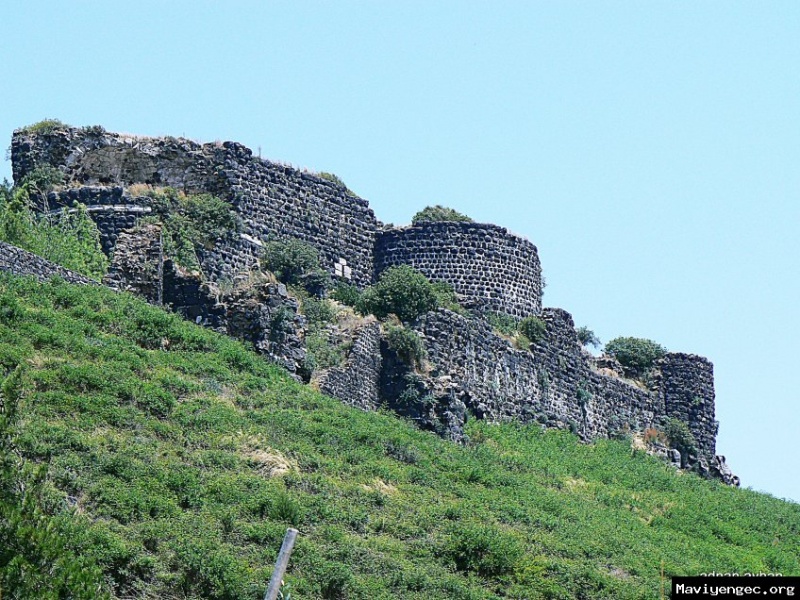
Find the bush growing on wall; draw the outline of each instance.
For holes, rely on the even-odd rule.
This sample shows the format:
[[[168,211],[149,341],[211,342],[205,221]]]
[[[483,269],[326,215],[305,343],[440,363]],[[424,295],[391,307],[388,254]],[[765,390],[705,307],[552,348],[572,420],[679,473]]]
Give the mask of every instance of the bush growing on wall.
[[[540,342],[544,337],[546,333],[546,324],[540,319],[534,316],[530,316],[521,320],[518,326],[519,331],[527,338],[534,343]]]
[[[342,282],[338,282],[335,287],[330,296],[333,299],[347,306],[355,307],[361,297],[361,293],[355,285]]]
[[[218,240],[223,239],[239,230],[240,224],[231,206],[222,200],[209,194],[188,195],[173,188],[149,189],[143,194],[151,199],[151,205],[156,216],[153,220],[163,225],[164,245],[166,253],[182,266],[191,269],[199,269],[199,262],[196,251],[197,247],[213,248]]]
[[[599,339],[592,330],[585,326],[577,328],[577,336],[580,343],[584,346],[591,346],[596,348],[600,346],[601,343]]]
[[[654,365],[656,360],[664,356],[667,351],[664,347],[649,339],[630,337],[617,337],[607,343],[604,349],[605,353],[617,359],[624,368],[633,375],[642,375]]]
[[[313,295],[322,295],[330,285],[330,276],[320,265],[318,251],[311,245],[301,240],[294,238],[288,238],[284,240],[272,241],[265,244],[262,254],[262,266],[273,273],[283,283],[300,286]]]
[[[438,307],[439,303],[435,288],[425,276],[414,268],[407,265],[392,266],[382,274],[377,284],[365,290],[357,304],[356,309],[363,314],[373,314],[379,318],[384,318],[391,314],[396,315],[402,322],[410,322],[425,313]]]
[[[386,335],[387,343],[391,349],[393,349],[402,360],[413,367],[420,368],[426,355],[425,349],[422,340],[416,332],[401,325],[396,325],[386,324]]]
[[[448,207],[438,205],[434,206],[429,206],[418,212],[411,218],[414,225],[425,222],[439,222],[443,221],[458,222],[472,222],[471,218]]]

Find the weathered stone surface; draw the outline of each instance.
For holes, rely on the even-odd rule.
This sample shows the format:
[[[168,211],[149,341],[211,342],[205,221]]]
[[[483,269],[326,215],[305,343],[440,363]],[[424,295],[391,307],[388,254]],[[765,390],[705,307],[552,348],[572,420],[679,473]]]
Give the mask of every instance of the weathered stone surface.
[[[433,281],[441,281],[452,284],[463,306],[482,312],[487,311],[502,312],[519,318],[540,313],[542,295],[541,268],[536,247],[525,239],[514,235],[503,228],[495,225],[464,222],[428,222],[413,226],[382,231],[378,234],[375,252],[376,277],[390,266],[408,264],[419,270]]]
[[[104,240],[113,238],[123,220],[135,220],[147,207],[147,198],[131,198],[123,192],[113,191],[135,183],[174,187],[189,193],[210,192],[231,203],[243,221],[243,235],[229,243],[219,244],[201,257],[204,272],[212,280],[232,278],[240,267],[252,268],[261,243],[268,239],[291,237],[302,239],[318,249],[323,266],[333,275],[362,287],[371,283],[373,272],[373,246],[378,223],[367,202],[351,193],[344,187],[317,176],[255,157],[248,148],[233,142],[202,144],[183,139],[128,136],[96,130],[65,128],[46,134],[30,134],[22,130],[15,132],[12,141],[13,178],[18,181],[38,165],[47,163],[64,171],[68,187],[91,186],[92,190],[108,186],[113,192],[86,194],[80,201],[97,210],[91,213],[103,232]],[[70,191],[53,202],[73,202],[75,193]]]
[[[725,483],[736,487],[740,487],[740,480],[738,476],[734,475],[732,471],[726,462],[726,457],[723,455],[716,455],[712,461],[710,466],[711,476],[721,480]]]
[[[299,304],[296,299],[288,295],[283,284],[271,283],[260,283],[247,288],[237,289],[223,296],[221,303],[224,307],[222,325],[228,335],[252,343],[256,350],[300,379],[308,381],[310,375],[305,369],[306,350],[303,339],[305,328],[305,318],[299,314]]]
[[[16,275],[28,275],[36,277],[40,281],[45,281],[54,277],[60,277],[71,283],[90,285],[97,285],[98,282],[73,271],[69,270],[22,249],[4,242],[0,241],[0,270]]]
[[[117,236],[116,245],[108,273],[102,282],[117,290],[130,292],[143,298],[149,303],[161,306],[163,302],[164,259],[161,227],[157,225],[147,225],[122,232]]]
[[[381,346],[381,334],[379,322],[371,322],[361,327],[353,336],[353,346],[343,367],[334,367],[323,373],[319,383],[319,388],[323,393],[339,399],[347,404],[367,410],[376,410],[380,403],[380,392],[379,388],[382,363],[380,350]]]

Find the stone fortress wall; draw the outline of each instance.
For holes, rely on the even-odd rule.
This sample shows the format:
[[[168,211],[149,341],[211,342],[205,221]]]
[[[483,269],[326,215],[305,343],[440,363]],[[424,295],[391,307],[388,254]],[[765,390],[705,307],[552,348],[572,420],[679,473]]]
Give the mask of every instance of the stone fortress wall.
[[[190,193],[209,192],[232,204],[242,221],[242,233],[237,240],[227,240],[202,256],[204,272],[211,278],[224,278],[256,266],[261,244],[268,239],[291,237],[302,239],[318,249],[322,263],[330,272],[363,288],[372,282],[374,237],[378,229],[378,222],[366,201],[353,195],[342,186],[317,176],[255,157],[248,148],[233,142],[201,144],[178,138],[145,138],[109,133],[99,128],[60,128],[45,134],[28,134],[22,129],[14,133],[11,149],[14,179],[18,182],[40,164],[58,167],[65,174],[65,189],[49,199],[52,210],[79,201],[86,204],[101,230],[104,242],[115,238],[119,231],[149,211],[147,197],[133,197],[125,188],[136,183],[172,187]]]
[[[395,265],[408,264],[422,272],[432,281],[442,281],[451,284],[465,307],[482,312],[486,311],[501,312],[520,318],[540,313],[542,293],[541,270],[537,248],[527,240],[509,233],[506,229],[495,225],[466,222],[426,222],[413,226],[386,230],[379,233],[375,247],[375,265],[376,277],[385,269]]]
[[[541,269],[536,246],[498,226],[472,223],[427,223],[401,228],[383,228],[366,202],[333,181],[255,157],[246,147],[233,142],[202,144],[175,138],[142,138],[109,133],[99,128],[60,128],[43,135],[16,131],[12,141],[12,162],[16,182],[38,165],[48,164],[63,170],[67,184],[49,197],[51,211],[84,202],[100,228],[105,250],[111,251],[120,233],[150,211],[146,197],[132,195],[127,188],[134,183],[176,187],[187,192],[210,192],[231,203],[244,223],[240,237],[223,241],[201,257],[205,275],[214,281],[256,266],[260,246],[267,240],[293,236],[312,244],[320,253],[322,264],[335,277],[365,288],[391,265],[411,264],[431,279],[451,283],[464,304],[478,311],[499,311],[519,318],[538,314],[547,324],[547,337],[528,351],[516,349],[483,321],[442,310],[427,314],[414,326],[423,338],[432,370],[419,389],[440,399],[430,416],[414,419],[436,421],[436,409],[457,429],[469,413],[488,420],[516,420],[572,429],[586,439],[610,436],[629,427],[635,430],[661,426],[669,416],[688,423],[708,464],[713,460],[717,427],[714,417],[713,366],[703,357],[673,353],[662,359],[648,390],[603,370],[580,346],[570,314],[560,309],[542,309]],[[359,334],[345,368],[332,370],[319,387],[348,403],[367,409],[384,403],[388,371],[396,370],[374,323]]]

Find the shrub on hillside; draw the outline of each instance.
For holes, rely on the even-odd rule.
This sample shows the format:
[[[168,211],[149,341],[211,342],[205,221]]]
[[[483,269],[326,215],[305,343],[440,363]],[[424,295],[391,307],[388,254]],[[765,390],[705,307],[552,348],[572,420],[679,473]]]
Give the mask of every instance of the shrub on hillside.
[[[439,205],[429,206],[418,212],[411,218],[414,225],[425,222],[439,222],[443,221],[458,222],[472,222],[471,218],[450,208]]]
[[[631,374],[635,376],[641,376],[654,365],[657,360],[665,355],[667,351],[664,347],[649,339],[630,337],[617,337],[607,343],[604,349],[605,353],[617,359],[622,366]]]
[[[338,282],[330,295],[331,298],[347,306],[355,307],[361,297],[361,293],[355,285],[342,282]]]
[[[391,314],[396,315],[402,322],[409,322],[429,311],[436,309],[439,305],[436,289],[424,275],[415,269],[407,265],[392,266],[381,275],[377,284],[365,290],[357,304],[356,309],[363,314],[373,314],[379,318],[384,318]]]
[[[532,342],[537,343],[543,340],[546,333],[546,325],[544,321],[534,316],[529,316],[521,320],[518,325],[518,330],[521,333]]]
[[[455,527],[452,533],[445,552],[454,560],[456,568],[460,571],[472,572],[482,577],[496,577],[512,572],[525,552],[521,543],[514,535],[489,524],[475,524],[467,523]]]
[[[37,215],[33,210],[28,190],[24,186],[10,191],[5,191],[0,198],[0,240],[22,248],[67,268],[96,279],[101,279],[107,270],[108,260],[102,251],[99,232],[95,224],[88,215],[85,206],[79,204],[74,209],[64,210],[57,215]]]

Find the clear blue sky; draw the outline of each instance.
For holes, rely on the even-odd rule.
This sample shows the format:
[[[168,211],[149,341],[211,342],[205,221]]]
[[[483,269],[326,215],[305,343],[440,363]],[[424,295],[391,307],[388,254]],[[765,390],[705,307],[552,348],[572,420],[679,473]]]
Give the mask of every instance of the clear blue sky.
[[[182,2],[43,2],[6,2],[0,22],[0,137],[9,143],[12,129],[49,117],[131,133],[240,141],[268,158],[335,173],[370,203],[380,219],[400,225],[426,204],[440,203],[524,235],[538,245],[547,282],[545,305],[565,308],[606,341],[618,335],[649,337],[674,350],[705,355],[715,363],[718,419],[722,422],[717,446],[747,486],[800,502],[798,455],[800,384],[797,380],[800,199],[800,2],[411,2]],[[0,177],[10,177],[10,162],[1,162]]]

